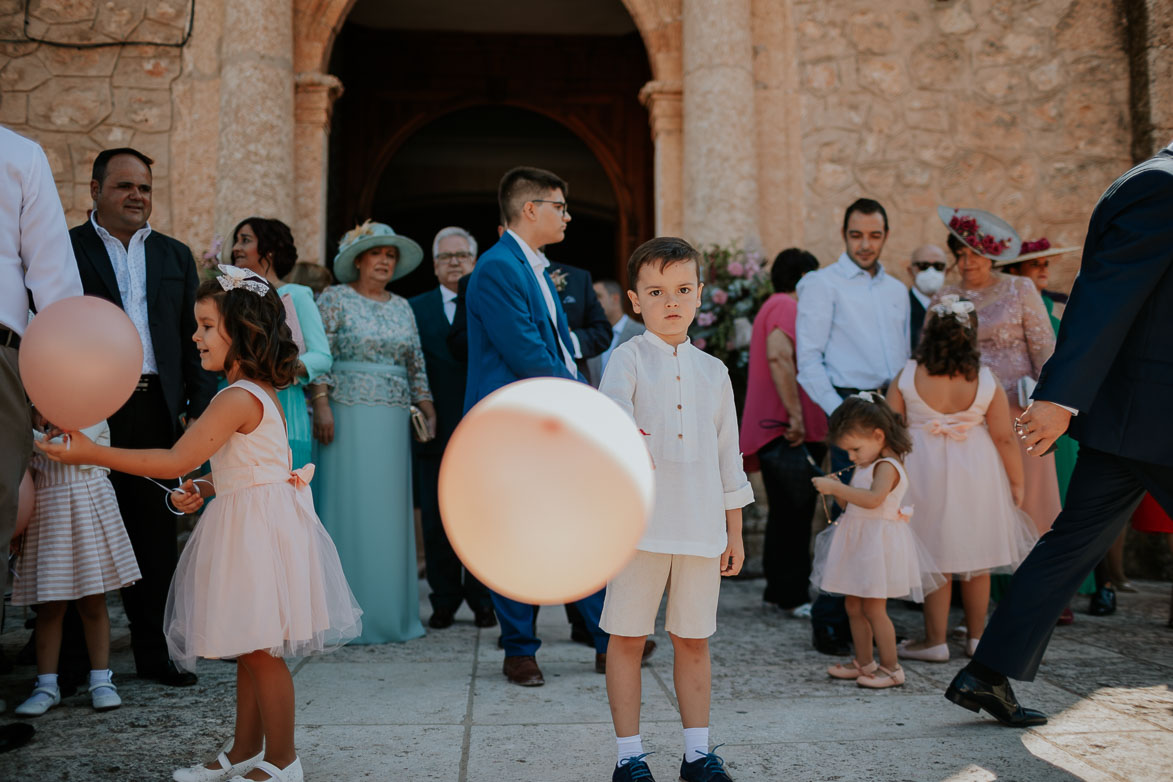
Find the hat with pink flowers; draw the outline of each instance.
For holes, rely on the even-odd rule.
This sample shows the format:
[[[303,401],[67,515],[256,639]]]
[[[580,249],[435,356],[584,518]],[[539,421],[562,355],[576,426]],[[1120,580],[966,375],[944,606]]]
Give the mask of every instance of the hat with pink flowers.
[[[975,209],[938,206],[938,216],[952,234],[979,254],[992,260],[996,266],[1016,262],[1020,254],[1021,240],[1016,231],[1004,220],[986,211]]]

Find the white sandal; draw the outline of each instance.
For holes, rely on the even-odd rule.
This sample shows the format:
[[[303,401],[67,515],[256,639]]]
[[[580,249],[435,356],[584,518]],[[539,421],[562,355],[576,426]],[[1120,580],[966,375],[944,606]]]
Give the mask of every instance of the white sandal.
[[[172,779],[176,782],[224,782],[249,772],[263,760],[263,752],[238,764],[232,764],[225,753],[221,752],[217,758],[220,769],[210,769],[201,764],[196,766],[180,769],[173,772]]]
[[[283,769],[279,769],[269,762],[262,760],[253,767],[268,774],[272,782],[304,782],[304,776],[300,759],[298,756],[291,764]],[[254,782],[242,776],[233,777],[227,782]]]
[[[41,716],[54,706],[59,705],[61,701],[60,689],[56,687],[35,687],[30,697],[15,709],[15,714],[19,716]],[[46,695],[49,699],[37,699],[37,695]]]
[[[100,712],[112,710],[118,708],[122,705],[122,701],[117,692],[117,687],[113,684],[112,677],[107,681],[90,684],[88,689],[91,695],[92,706],[94,710]],[[108,692],[99,692],[102,690],[108,690]]]
[[[949,661],[950,655],[947,643],[937,645],[920,649],[911,649],[910,645],[914,642],[906,640],[897,645],[897,653],[899,658],[938,663],[945,663]]]

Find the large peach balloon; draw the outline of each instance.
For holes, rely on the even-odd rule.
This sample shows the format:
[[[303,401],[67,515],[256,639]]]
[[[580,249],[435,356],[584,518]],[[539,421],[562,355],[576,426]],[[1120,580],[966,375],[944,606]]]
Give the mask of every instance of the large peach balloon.
[[[39,411],[54,425],[65,430],[79,430],[98,423],[118,410],[132,394],[141,374],[143,352],[138,333],[128,316],[112,302],[94,296],[78,296],[57,301],[33,317],[23,337],[19,357],[20,372],[26,392]]]
[[[453,434],[445,452],[439,475],[439,499],[442,518],[450,543],[466,567],[491,589],[515,600],[537,604],[558,604],[573,601],[597,591],[629,561],[644,530],[653,504],[653,473],[644,439],[630,418],[612,401],[586,384],[560,379],[544,378],[519,381],[494,392],[470,410]]]
[[[35,486],[30,473],[26,471],[23,476],[18,488],[18,507],[16,524],[12,535],[13,539],[24,533],[32,517],[35,504]]]

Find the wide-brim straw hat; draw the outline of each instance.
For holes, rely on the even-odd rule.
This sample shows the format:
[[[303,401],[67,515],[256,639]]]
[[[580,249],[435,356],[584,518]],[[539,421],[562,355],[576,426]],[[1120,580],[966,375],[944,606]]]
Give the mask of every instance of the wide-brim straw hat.
[[[942,206],[938,206],[938,215],[950,233],[979,254],[993,261],[995,266],[1018,262],[1021,246],[1021,239],[1011,225],[997,216],[983,210]]]
[[[1065,247],[1048,247],[1047,249],[1023,253],[1012,260],[1006,262],[1006,265],[1011,265],[1031,260],[1059,255],[1067,253],[1081,251],[1083,247],[1077,246],[1069,246]],[[1024,247],[1032,242],[1023,242]]]
[[[419,244],[409,238],[396,234],[390,226],[368,220],[343,235],[339,243],[339,249],[333,264],[333,273],[340,283],[354,282],[358,277],[355,261],[359,255],[372,248],[382,246],[394,246],[398,249],[399,255],[391,281],[404,277],[419,266],[423,257],[423,251]]]

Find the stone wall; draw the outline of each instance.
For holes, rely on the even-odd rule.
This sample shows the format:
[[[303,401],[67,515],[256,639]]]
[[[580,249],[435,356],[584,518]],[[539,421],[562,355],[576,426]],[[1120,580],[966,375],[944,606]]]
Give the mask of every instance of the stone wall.
[[[154,158],[155,197],[152,224],[164,232],[171,231],[172,204],[176,199],[171,187],[171,134],[174,129],[172,90],[181,68],[181,49],[164,46],[115,46],[80,49],[30,42],[0,44],[0,121],[14,131],[38,140],[46,151],[70,226],[83,222],[91,203],[89,188],[91,165],[98,150],[116,146],[134,146]],[[192,0],[120,0],[104,4],[94,0],[30,0],[30,38],[71,43],[134,41],[177,43],[183,40]],[[0,39],[24,39],[24,0],[0,0]]]
[[[1115,0],[893,0],[880,4],[865,0],[796,0],[792,3],[797,36],[803,128],[802,154],[805,171],[805,244],[826,264],[842,252],[840,234],[843,209],[858,196],[875,197],[887,207],[892,231],[885,254],[889,270],[900,271],[911,250],[925,241],[944,245],[945,232],[934,212],[938,203],[987,209],[1010,221],[1026,239],[1046,236],[1055,244],[1081,244],[1092,208],[1105,187],[1130,166],[1129,70],[1123,14]],[[1070,254],[1053,261],[1052,286],[1070,285],[1079,257]]]

